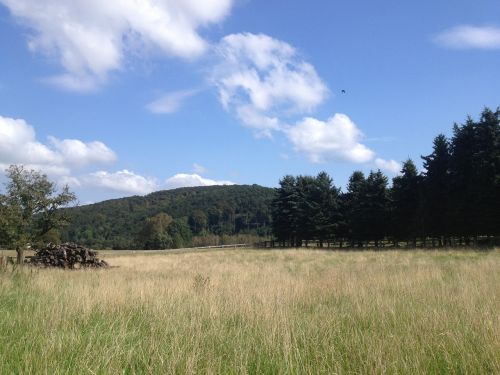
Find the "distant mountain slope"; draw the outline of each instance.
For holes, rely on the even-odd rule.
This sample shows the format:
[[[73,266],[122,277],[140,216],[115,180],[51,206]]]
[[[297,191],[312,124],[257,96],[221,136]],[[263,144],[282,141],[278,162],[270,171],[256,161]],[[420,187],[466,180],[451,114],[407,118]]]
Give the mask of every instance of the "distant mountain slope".
[[[63,240],[73,241],[97,248],[134,248],[134,242],[146,219],[164,211],[175,219],[179,219],[191,224],[194,234],[201,229],[193,225],[193,217],[201,215],[202,219],[206,219],[206,225],[202,232],[216,234],[229,234],[246,233],[266,235],[270,232],[270,203],[274,194],[274,189],[255,185],[234,185],[230,186],[218,186],[183,188],[156,192],[145,196],[136,196],[105,201],[95,204],[66,209],[71,219],[71,225],[63,230],[62,235]]]

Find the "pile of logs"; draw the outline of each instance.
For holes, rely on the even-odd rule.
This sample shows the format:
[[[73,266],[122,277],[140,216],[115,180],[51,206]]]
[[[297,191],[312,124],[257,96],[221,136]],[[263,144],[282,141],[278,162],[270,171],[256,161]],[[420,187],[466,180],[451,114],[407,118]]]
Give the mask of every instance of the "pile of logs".
[[[46,247],[36,250],[34,256],[27,259],[27,263],[37,266],[44,267],[53,267],[74,269],[87,268],[101,268],[108,267],[108,263],[106,261],[98,259],[96,251],[72,243],[68,243],[57,245],[50,243]]]

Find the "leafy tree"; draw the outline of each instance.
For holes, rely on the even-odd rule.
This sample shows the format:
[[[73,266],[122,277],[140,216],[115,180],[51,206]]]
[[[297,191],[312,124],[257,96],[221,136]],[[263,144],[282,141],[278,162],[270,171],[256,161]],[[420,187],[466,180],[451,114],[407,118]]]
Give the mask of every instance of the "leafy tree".
[[[148,250],[167,249],[172,247],[173,240],[168,231],[169,227],[173,220],[171,216],[163,212],[145,220],[143,227],[139,234],[138,239],[141,247]]]
[[[168,228],[168,233],[172,240],[172,248],[182,248],[190,246],[191,244],[192,233],[190,228],[186,221],[182,219],[174,219]]]
[[[5,245],[14,247],[18,254],[18,262],[22,265],[25,246],[29,244],[33,245],[45,238],[49,238],[54,232],[68,223],[67,216],[58,209],[68,205],[76,200],[75,194],[69,191],[68,186],[64,186],[61,192],[57,194],[56,184],[48,180],[46,175],[34,170],[26,170],[22,165],[12,165],[6,170],[8,181],[5,194],[0,196],[0,228],[0,239]]]
[[[189,225],[191,229],[191,231],[195,234],[200,234],[204,232],[207,228],[208,222],[208,218],[206,214],[202,211],[200,210],[195,210],[189,217]]]

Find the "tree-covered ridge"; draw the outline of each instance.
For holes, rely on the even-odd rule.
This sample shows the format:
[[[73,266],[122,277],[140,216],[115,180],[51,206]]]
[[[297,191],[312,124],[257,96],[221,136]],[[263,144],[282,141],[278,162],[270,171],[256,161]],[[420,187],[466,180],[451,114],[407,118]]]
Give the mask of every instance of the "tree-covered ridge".
[[[168,244],[172,247],[189,246],[191,236],[248,234],[263,235],[270,235],[270,205],[275,190],[255,185],[234,185],[232,186],[218,186],[183,188],[156,192],[145,196],[139,196],[110,200],[94,204],[67,209],[67,212],[72,224],[62,232],[62,239],[76,242],[97,248],[144,248],[158,240],[163,245]],[[165,233],[158,234],[160,238],[144,239],[144,233],[152,233],[151,228],[163,228]],[[162,213],[171,216],[172,222],[168,225],[156,225],[166,219],[157,216]],[[183,233],[181,243],[179,243],[179,233]],[[177,246],[174,242],[177,234]]]
[[[321,245],[325,240],[345,242],[352,246],[359,246],[372,241],[377,246],[381,240],[389,240],[396,245],[400,242],[416,245],[417,240],[424,244],[449,245],[477,243],[478,237],[487,243],[495,243],[500,235],[500,110],[493,111],[486,108],[476,122],[470,116],[464,124],[455,124],[451,140],[441,133],[433,140],[433,151],[430,155],[422,156],[424,169],[420,174],[411,158],[404,163],[400,175],[394,178],[390,188],[388,178],[380,171],[371,171],[368,176],[357,170],[351,176],[345,193],[341,193],[327,174],[323,172],[316,176],[286,176],[281,180],[273,204],[273,231],[277,240],[288,245],[301,245],[302,241],[317,240]]]

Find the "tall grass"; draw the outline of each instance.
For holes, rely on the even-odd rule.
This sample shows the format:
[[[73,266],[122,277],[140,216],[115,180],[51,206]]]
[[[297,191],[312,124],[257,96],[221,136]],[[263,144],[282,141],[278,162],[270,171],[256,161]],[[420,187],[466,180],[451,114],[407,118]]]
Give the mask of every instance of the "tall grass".
[[[422,373],[500,373],[500,252],[430,251],[350,252],[230,250],[212,252],[113,256],[108,261],[117,268],[95,271],[26,270],[0,273],[0,373],[92,374],[143,373],[275,374]]]

